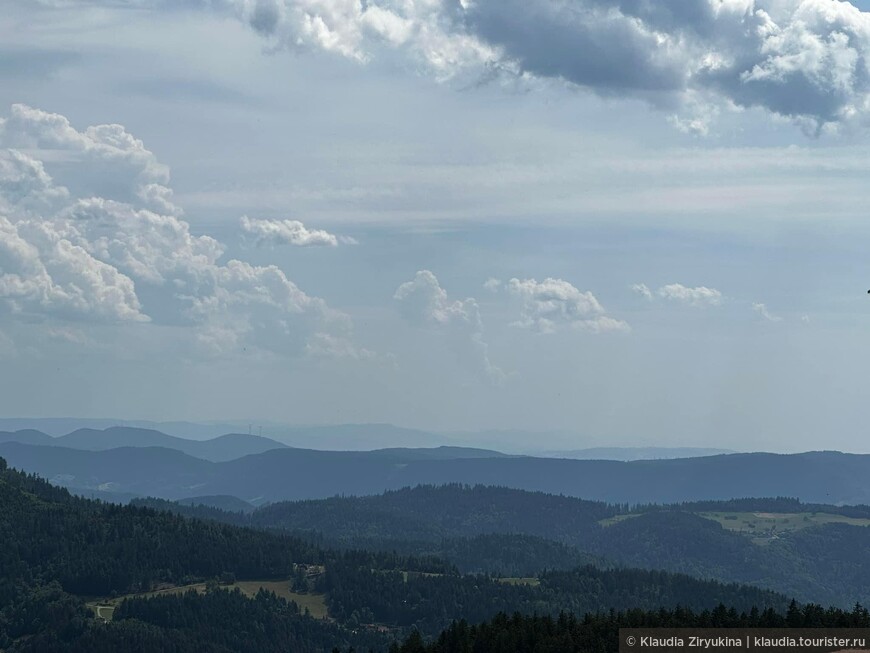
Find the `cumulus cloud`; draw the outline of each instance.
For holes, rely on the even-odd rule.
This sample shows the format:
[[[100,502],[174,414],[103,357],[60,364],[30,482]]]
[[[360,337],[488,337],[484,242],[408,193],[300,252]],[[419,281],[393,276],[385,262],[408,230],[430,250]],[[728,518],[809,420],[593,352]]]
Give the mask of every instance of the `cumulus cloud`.
[[[223,261],[224,245],[207,235],[194,235],[172,200],[168,171],[143,144],[118,125],[97,125],[78,132],[65,117],[17,104],[0,124],[0,185],[0,310],[28,317],[117,322],[141,322],[188,327],[201,351],[218,355],[247,346],[287,355],[309,352],[346,356],[353,350],[350,319],[319,298],[308,295],[275,266],[255,266],[240,260]],[[105,181],[105,170],[111,170],[110,196],[94,194]],[[56,168],[75,183],[69,186],[59,184],[51,173]],[[300,238],[319,239],[323,233],[301,228]]]
[[[693,287],[688,287],[678,283],[673,283],[661,287],[656,291],[656,295],[664,299],[689,305],[698,307],[707,306],[716,306],[721,304],[723,296],[719,290],[703,286]]]
[[[336,236],[324,230],[308,229],[302,222],[294,220],[278,220],[252,219],[244,215],[240,221],[242,229],[257,246],[272,245],[290,245],[302,247],[317,246],[328,246],[335,247],[341,242],[348,244],[355,244],[355,240]]]
[[[630,289],[637,294],[650,301],[653,300],[653,293],[646,284],[641,283],[637,284],[633,284]]]
[[[753,310],[762,318],[766,321],[773,322],[778,322],[782,320],[782,318],[778,316],[771,314],[768,309],[764,303],[753,303],[752,306]]]
[[[489,278],[484,282],[483,287],[490,292],[497,292],[501,288],[502,284],[501,280],[494,278]]]
[[[8,117],[0,119],[0,143],[5,147],[31,155],[39,153],[35,158],[44,162],[50,157],[54,182],[65,187],[76,197],[97,196],[115,200],[143,204],[149,208],[159,209],[171,193],[167,187],[170,172],[143,143],[117,124],[107,124],[91,126],[82,131],[75,129],[66,117],[21,104],[11,106]],[[157,203],[153,207],[150,203],[151,199]]]
[[[0,214],[0,296],[13,313],[33,316],[49,313],[70,317],[112,321],[136,320],[143,321],[149,319],[143,313],[132,280],[113,267],[89,255],[87,251],[64,238],[49,225],[27,220],[15,223]]]
[[[402,315],[414,324],[434,326],[450,335],[454,349],[461,358],[471,364],[489,382],[499,384],[504,381],[505,375],[503,371],[492,364],[489,358],[488,345],[483,337],[483,325],[476,299],[452,300],[441,286],[436,276],[429,270],[422,270],[417,272],[413,280],[400,284],[394,295],[394,299],[398,302]]]
[[[533,329],[540,333],[554,333],[561,325],[598,333],[614,331],[626,332],[631,330],[626,322],[608,316],[602,306],[590,291],[582,292],[568,282],[560,279],[547,278],[540,282],[533,279],[521,280],[513,277],[506,285],[508,292],[521,301],[521,318],[514,324],[520,327]]]
[[[431,68],[440,76],[450,76],[460,69],[494,60],[497,54],[491,47],[457,23],[455,11],[462,6],[439,0],[388,0],[384,2],[359,2],[355,0],[225,0],[220,6],[226,7],[260,34],[272,40],[275,46],[296,50],[315,48],[332,52],[362,62],[367,62],[380,47],[400,49]]]
[[[450,77],[464,70],[554,80],[589,89],[606,96],[640,97],[675,114],[672,119],[679,129],[704,134],[719,107],[758,107],[796,120],[816,131],[826,124],[855,121],[865,123],[870,112],[870,14],[841,0],[682,0],[674,2],[640,2],[636,0],[479,0],[473,2],[440,0],[225,0],[207,5],[226,8],[278,47],[295,49],[320,48],[364,63],[386,48],[398,50],[427,65],[438,77]]]

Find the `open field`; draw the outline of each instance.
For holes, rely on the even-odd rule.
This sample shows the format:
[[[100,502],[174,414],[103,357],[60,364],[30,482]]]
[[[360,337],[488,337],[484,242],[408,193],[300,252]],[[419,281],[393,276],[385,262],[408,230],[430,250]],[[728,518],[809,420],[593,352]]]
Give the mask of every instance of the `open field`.
[[[264,580],[260,581],[240,581],[227,585],[221,585],[222,589],[238,589],[247,596],[252,597],[262,588],[290,601],[295,601],[303,613],[307,607],[312,617],[320,619],[328,618],[327,609],[324,595],[311,593],[301,594],[290,591],[290,580]],[[133,597],[148,597],[166,594],[178,594],[193,590],[203,594],[206,587],[205,582],[187,585],[161,588],[150,592],[126,595],[113,598],[103,598],[94,600],[87,603],[97,616],[107,621],[112,619],[115,607],[126,598]]]
[[[602,526],[606,527],[614,525],[628,519],[639,517],[642,513],[628,513],[613,516],[599,521],[598,523]]]
[[[870,519],[853,518],[835,514],[818,512],[794,513],[738,512],[705,512],[698,515],[717,522],[727,529],[751,536],[755,539],[769,539],[779,534],[825,524],[836,523],[858,526],[870,526]]]
[[[501,583],[509,585],[519,585],[540,586],[540,579],[536,577],[506,577],[504,578],[497,578],[496,580]]]
[[[698,516],[715,521],[724,528],[751,537],[757,544],[764,544],[781,534],[815,526],[834,523],[845,524],[862,527],[870,526],[870,519],[853,518],[831,513],[817,512],[790,513],[746,512],[698,512]],[[630,513],[615,516],[598,522],[603,526],[607,527],[638,516],[644,513]]]

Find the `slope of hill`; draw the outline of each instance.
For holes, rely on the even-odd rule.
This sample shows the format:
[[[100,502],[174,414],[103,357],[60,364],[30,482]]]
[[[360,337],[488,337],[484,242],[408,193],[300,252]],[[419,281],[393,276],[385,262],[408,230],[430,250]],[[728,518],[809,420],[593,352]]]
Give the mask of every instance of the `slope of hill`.
[[[492,617],[499,610],[556,615],[561,608],[579,612],[640,607],[647,609],[680,605],[698,610],[711,609],[723,601],[740,610],[775,608],[783,611],[789,601],[784,596],[754,588],[693,579],[688,576],[632,570],[597,570],[590,567],[544,574],[532,582],[510,584],[485,576],[461,576],[442,561],[356,551],[339,554],[288,536],[194,520],[143,508],[105,505],[78,498],[35,477],[6,469],[6,461],[0,459],[0,542],[0,648],[14,652],[144,650],[194,650],[279,651],[297,641],[296,651],[318,652],[352,644],[366,649],[386,639],[360,623],[389,624],[395,635],[407,634],[412,626],[431,636],[455,618],[478,620]],[[242,578],[283,579],[305,589],[324,593],[333,622],[319,621],[300,614],[298,608],[262,591],[253,600],[219,590],[215,584],[202,596],[196,593],[134,597],[117,606],[115,620],[99,625],[75,594],[102,596],[146,591],[155,582],[181,583],[227,575]],[[314,568],[313,577],[302,571]]]
[[[569,497],[557,496],[500,487],[447,485],[443,486],[421,486],[390,491],[380,495],[360,497],[335,497],[330,499],[275,503],[256,510],[250,517],[251,525],[269,528],[282,528],[295,531],[316,531],[335,538],[362,542],[362,538],[382,539],[397,538],[409,540],[436,541],[445,537],[462,537],[493,533],[519,533],[570,542],[581,534],[598,529],[598,522],[619,513],[616,506]]]
[[[570,568],[582,561],[670,571],[729,582],[747,583],[779,591],[806,600],[818,600],[843,606],[870,602],[870,524],[868,507],[841,507],[805,504],[785,499],[763,499],[642,508],[644,512],[627,512],[629,508],[571,498],[496,487],[420,486],[368,497],[336,497],[324,500],[274,503],[244,515],[190,509],[159,502],[150,505],[221,521],[314,536],[335,546],[396,551],[409,555],[435,554],[466,570],[511,570],[517,573],[536,573],[543,568]],[[724,527],[735,514],[720,510],[751,507],[761,511],[785,508],[792,512],[780,514],[780,529],[772,536],[761,538]],[[487,539],[492,553],[488,555],[481,544]],[[552,547],[547,543],[558,543],[568,548]],[[547,562],[535,568],[535,560]],[[826,515],[841,519],[819,519]]]
[[[54,438],[42,432],[31,429],[25,429],[14,431],[4,431],[0,432],[0,442],[16,442],[24,444],[39,445],[52,445],[56,442]]]

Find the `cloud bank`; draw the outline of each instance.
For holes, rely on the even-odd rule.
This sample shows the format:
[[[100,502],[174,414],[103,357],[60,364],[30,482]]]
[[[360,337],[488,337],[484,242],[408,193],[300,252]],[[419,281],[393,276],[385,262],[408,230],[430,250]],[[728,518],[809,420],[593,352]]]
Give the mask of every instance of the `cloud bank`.
[[[194,235],[172,198],[167,167],[120,125],[96,125],[79,132],[63,116],[16,104],[0,123],[0,314],[38,323],[52,320],[113,323],[147,322],[159,326],[183,327],[202,352],[219,355],[249,347],[280,354],[351,350],[349,317],[329,307],[324,300],[306,294],[275,265],[255,266],[240,260],[223,261],[224,245],[207,235]],[[325,232],[309,231],[301,226],[294,235],[308,244],[331,236]]]

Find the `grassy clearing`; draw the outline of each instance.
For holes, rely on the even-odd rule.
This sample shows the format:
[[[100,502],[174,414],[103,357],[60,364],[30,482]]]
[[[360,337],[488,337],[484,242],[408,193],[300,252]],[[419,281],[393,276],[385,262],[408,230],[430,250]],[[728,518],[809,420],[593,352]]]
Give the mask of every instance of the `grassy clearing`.
[[[706,512],[698,515],[717,522],[725,528],[751,537],[759,543],[763,543],[781,534],[795,531],[814,526],[835,523],[846,524],[856,526],[870,526],[870,519],[853,518],[835,514],[818,512],[796,513],[772,513],[756,512],[752,513],[730,512]]]
[[[598,522],[600,526],[606,527],[611,526],[624,521],[633,518],[638,517],[643,513],[628,513],[626,514],[622,514],[601,520]]]
[[[715,521],[724,528],[751,537],[756,544],[766,544],[780,535],[810,527],[834,523],[845,524],[862,527],[870,526],[870,519],[862,518],[853,518],[830,513],[818,512],[791,513],[741,512],[699,512],[698,516]],[[611,526],[632,518],[637,517],[644,513],[632,513],[619,515],[600,521],[599,524],[605,527]]]
[[[247,596],[252,597],[262,588],[290,601],[295,601],[303,612],[307,608],[312,616],[319,619],[324,619],[328,618],[327,608],[324,595],[311,593],[301,594],[290,591],[290,580],[263,580],[261,581],[240,581],[227,585],[221,585],[221,589],[238,589]],[[114,598],[102,598],[87,602],[86,605],[94,612],[97,617],[106,621],[111,620],[115,609],[125,598],[134,597],[149,597],[167,594],[178,594],[193,590],[201,593],[205,592],[206,586],[205,582],[181,586],[163,587],[150,592],[125,595]]]
[[[517,585],[540,586],[540,579],[536,577],[507,577],[495,579],[499,582],[508,585]]]

